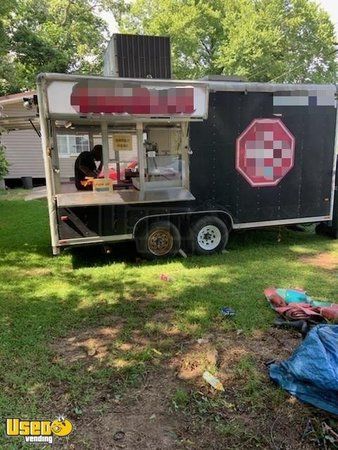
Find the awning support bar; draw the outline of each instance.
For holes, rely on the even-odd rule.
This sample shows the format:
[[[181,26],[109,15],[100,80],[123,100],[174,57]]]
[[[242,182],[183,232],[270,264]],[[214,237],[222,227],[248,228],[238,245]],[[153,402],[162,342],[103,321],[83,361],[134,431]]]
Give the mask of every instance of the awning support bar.
[[[29,119],[29,121],[35,131],[39,138],[41,138],[41,133],[35,126],[31,119]]]

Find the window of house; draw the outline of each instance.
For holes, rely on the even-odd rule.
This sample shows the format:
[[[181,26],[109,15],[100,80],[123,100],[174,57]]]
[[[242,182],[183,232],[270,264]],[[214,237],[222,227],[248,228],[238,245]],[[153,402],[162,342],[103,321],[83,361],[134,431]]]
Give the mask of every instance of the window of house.
[[[76,156],[82,152],[90,150],[89,137],[88,135],[74,135],[58,134],[57,137],[57,143],[59,155],[61,157],[65,157]]]

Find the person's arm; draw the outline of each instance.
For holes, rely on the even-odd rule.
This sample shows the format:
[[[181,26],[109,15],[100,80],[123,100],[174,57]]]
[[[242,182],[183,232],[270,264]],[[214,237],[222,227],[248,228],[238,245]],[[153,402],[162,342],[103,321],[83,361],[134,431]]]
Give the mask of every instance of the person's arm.
[[[102,170],[103,165],[103,161],[101,161],[97,169],[97,173],[100,174]]]
[[[83,165],[80,165],[79,168],[86,176],[91,177],[95,177],[97,176],[97,172],[95,171],[91,171],[93,170],[88,169],[88,167]]]

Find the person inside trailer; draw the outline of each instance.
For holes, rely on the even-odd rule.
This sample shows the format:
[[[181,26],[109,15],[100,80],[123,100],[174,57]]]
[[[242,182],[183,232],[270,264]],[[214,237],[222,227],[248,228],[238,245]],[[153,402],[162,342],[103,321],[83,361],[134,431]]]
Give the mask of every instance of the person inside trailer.
[[[75,162],[75,183],[77,190],[93,190],[93,186],[92,179],[97,178],[101,172],[103,163],[102,160],[102,145],[95,145],[91,151],[85,151],[79,154]],[[96,162],[99,162],[99,166],[96,165]]]

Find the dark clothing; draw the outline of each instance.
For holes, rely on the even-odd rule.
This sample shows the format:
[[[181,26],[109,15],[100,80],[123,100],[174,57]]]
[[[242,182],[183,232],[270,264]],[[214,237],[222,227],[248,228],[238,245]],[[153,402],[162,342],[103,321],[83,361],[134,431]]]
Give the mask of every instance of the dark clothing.
[[[85,166],[90,172],[96,172],[97,168],[95,162],[94,156],[90,151],[85,151],[80,153],[75,162],[75,167],[74,165],[75,173],[75,185],[78,190],[92,190],[92,185],[86,186],[86,187],[81,184],[81,181],[85,181],[85,179],[88,175],[83,172],[80,168],[80,166]]]

